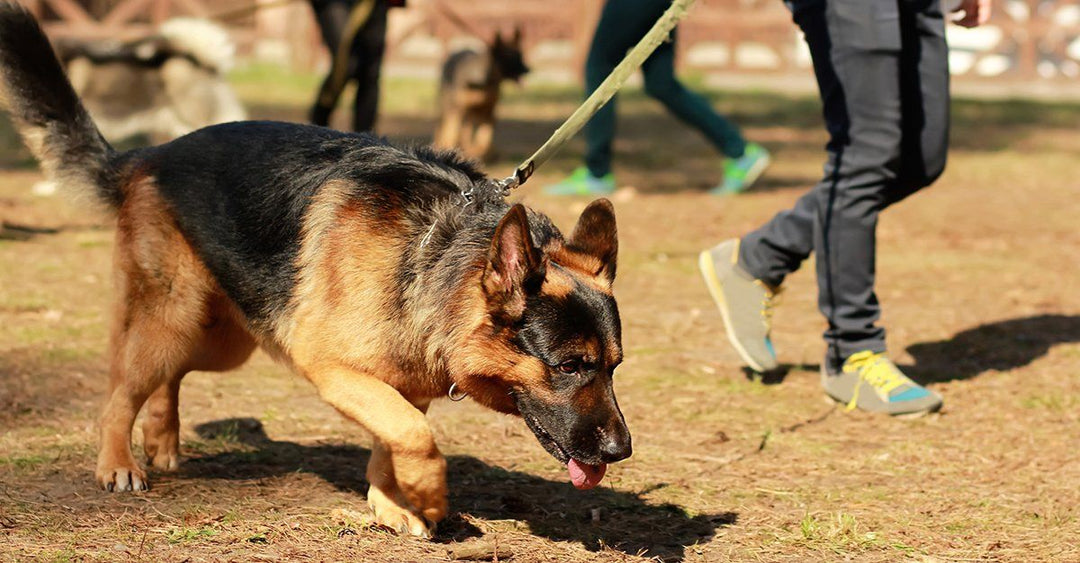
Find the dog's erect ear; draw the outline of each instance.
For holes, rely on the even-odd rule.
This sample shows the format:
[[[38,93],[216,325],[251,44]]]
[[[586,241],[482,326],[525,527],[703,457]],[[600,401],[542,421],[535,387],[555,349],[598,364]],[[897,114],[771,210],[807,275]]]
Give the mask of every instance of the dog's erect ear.
[[[489,309],[493,314],[512,320],[519,318],[524,311],[526,295],[539,290],[546,272],[546,264],[542,251],[534,245],[530,235],[527,215],[524,206],[516,204],[505,215],[496,228],[488,254],[488,262],[483,279],[483,287],[489,303]]]
[[[522,36],[522,29],[520,24],[515,24],[514,31],[510,43],[512,46],[520,48]]]
[[[605,277],[610,283],[615,277],[618,248],[617,229],[613,206],[609,200],[601,198],[588,205],[581,215],[567,244],[570,249],[592,256],[598,259],[601,265],[600,270],[594,274]]]
[[[500,48],[505,44],[504,40],[502,36],[502,30],[496,30],[494,34],[491,42],[492,48]]]

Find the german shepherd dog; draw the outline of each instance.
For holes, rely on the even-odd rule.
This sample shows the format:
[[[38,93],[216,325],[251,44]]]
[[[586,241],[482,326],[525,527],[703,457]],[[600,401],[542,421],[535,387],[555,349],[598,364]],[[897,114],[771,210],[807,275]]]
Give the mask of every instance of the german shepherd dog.
[[[101,419],[96,481],[109,492],[147,489],[147,474],[132,455],[132,424],[145,402],[144,447],[150,465],[157,470],[176,469],[179,455],[178,391],[183,376],[191,370],[218,371],[236,368],[259,346],[314,384],[323,399],[368,430],[376,438],[367,471],[369,503],[381,525],[425,537],[447,513],[446,465],[424,416],[430,401],[454,389],[497,411],[520,415],[546,450],[566,467],[577,488],[595,487],[609,464],[631,455],[631,438],[613,392],[612,375],[622,358],[620,320],[611,289],[616,270],[616,225],[611,203],[600,199],[586,208],[568,239],[542,214],[506,203],[487,177],[452,153],[397,148],[374,137],[297,124],[248,122],[212,126],[159,146],[117,153],[104,140],[76,96],[35,19],[15,3],[0,4],[0,98],[47,175],[66,188],[86,191],[116,213],[115,264],[116,297],[111,334],[109,395]],[[464,206],[462,192],[478,194]]]
[[[495,120],[495,109],[499,99],[501,83],[505,80],[519,81],[528,71],[522,56],[520,29],[516,29],[512,37],[506,41],[498,31],[485,53],[469,50],[458,51],[451,55],[444,64],[440,84],[439,99],[441,119],[433,141],[436,146],[445,149],[458,148],[468,157],[478,159],[486,158],[491,152]]]

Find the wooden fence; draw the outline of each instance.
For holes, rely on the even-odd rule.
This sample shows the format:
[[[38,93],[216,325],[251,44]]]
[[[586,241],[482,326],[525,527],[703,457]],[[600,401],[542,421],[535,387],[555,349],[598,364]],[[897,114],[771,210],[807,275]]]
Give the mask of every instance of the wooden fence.
[[[474,32],[486,38],[498,30],[523,29],[529,63],[537,72],[578,76],[603,0],[409,0],[409,8],[392,10],[387,65],[391,73],[397,67],[433,73],[452,46],[466,42]],[[326,64],[308,2],[280,0],[21,0],[44,21],[47,31],[54,36],[126,38],[144,33],[163,20],[178,15],[209,17],[228,13],[242,56],[283,61],[303,69]],[[954,74],[986,80],[1077,80],[1080,76],[1080,2],[1076,0],[995,0],[994,16],[989,25],[974,32],[957,29],[950,30]],[[700,0],[679,30],[679,65],[706,73],[743,72],[780,74],[795,71],[803,74],[810,61],[789,13],[780,0]]]

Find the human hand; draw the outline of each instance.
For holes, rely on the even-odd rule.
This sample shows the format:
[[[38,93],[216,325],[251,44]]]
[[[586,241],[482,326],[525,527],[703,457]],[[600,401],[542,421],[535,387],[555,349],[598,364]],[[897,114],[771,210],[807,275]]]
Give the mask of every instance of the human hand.
[[[971,28],[976,27],[985,23],[989,20],[991,12],[991,0],[961,0],[952,11],[953,13],[964,12],[963,16],[952,21],[957,24],[964,27]]]

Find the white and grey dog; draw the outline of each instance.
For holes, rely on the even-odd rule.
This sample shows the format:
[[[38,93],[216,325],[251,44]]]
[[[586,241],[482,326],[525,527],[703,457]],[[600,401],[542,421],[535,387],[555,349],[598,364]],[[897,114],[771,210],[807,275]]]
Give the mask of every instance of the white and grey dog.
[[[206,20],[191,18],[177,18],[166,22],[151,36],[127,42],[94,42],[62,43],[58,48],[72,84],[104,136],[113,142],[141,133],[171,139],[209,125],[246,119],[246,113],[225,79],[225,74],[233,65],[235,46],[225,28]]]
[[[152,35],[124,42],[109,40],[63,40],[56,43],[57,54],[65,66],[71,82],[102,134],[113,143],[139,135],[149,135],[154,142],[164,142],[209,125],[247,119],[246,112],[226,80],[225,73],[233,67],[236,48],[226,29],[210,21],[194,18],[176,18],[164,22]],[[50,195],[56,191],[51,182],[41,182],[33,187],[34,194]]]

